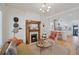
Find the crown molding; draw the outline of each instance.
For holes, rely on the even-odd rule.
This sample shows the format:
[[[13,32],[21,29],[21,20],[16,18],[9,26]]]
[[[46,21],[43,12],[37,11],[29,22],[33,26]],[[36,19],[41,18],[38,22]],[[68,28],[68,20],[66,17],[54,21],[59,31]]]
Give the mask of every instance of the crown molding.
[[[67,10],[60,12],[48,17],[45,19],[49,19],[56,16],[61,15],[66,13],[71,12],[75,10],[79,9],[79,7],[77,7]]]

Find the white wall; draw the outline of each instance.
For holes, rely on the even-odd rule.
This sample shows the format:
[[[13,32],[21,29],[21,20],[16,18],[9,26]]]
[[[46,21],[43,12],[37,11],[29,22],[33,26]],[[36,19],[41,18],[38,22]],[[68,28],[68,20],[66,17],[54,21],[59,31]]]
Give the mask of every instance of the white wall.
[[[53,15],[50,17],[47,18],[51,21],[48,22],[51,22],[55,19],[62,20],[64,25],[65,23],[67,26],[73,28],[71,27],[75,24],[78,24],[79,26],[79,7],[76,8],[62,12],[59,13],[55,15]],[[67,33],[71,35],[72,35],[72,30]]]
[[[1,26],[0,31],[0,48],[2,44],[2,12],[0,10],[0,28]]]
[[[7,18],[6,16],[7,23],[6,28],[7,26],[6,30],[7,29],[6,39],[11,38],[13,35],[12,28],[13,30],[13,19],[14,17],[18,17],[19,19],[19,24],[21,28],[22,26],[22,30],[20,30],[20,32],[16,34],[17,37],[23,39],[24,43],[26,41],[25,36],[25,20],[30,19],[28,20],[32,19],[39,20],[40,18],[38,14],[27,10],[26,11],[19,9],[15,7],[6,6],[6,12],[7,10],[6,14]],[[5,41],[6,41],[6,40],[5,39]]]
[[[36,19],[34,20],[38,19],[36,20],[41,20],[43,24],[44,22],[45,26],[43,33],[45,31],[48,35],[50,31],[50,22],[53,22],[54,19],[59,19],[64,21],[64,25],[65,24],[71,27],[73,24],[78,24],[79,22],[79,8],[77,8],[73,10],[73,9],[69,11],[65,12],[61,13],[63,12],[58,13],[60,14],[52,15],[52,17],[50,17],[44,20],[40,19],[40,14],[33,12],[29,10],[25,10],[27,11],[19,9],[15,7],[7,6],[6,5],[5,11],[6,9],[5,17],[6,21],[5,19],[6,22],[3,23],[7,25],[4,26],[6,29],[3,30],[6,31],[4,35],[6,35],[3,37],[7,38],[3,41],[7,41],[5,40],[13,36],[12,30],[13,28],[13,17],[17,17],[15,16],[19,17],[19,21],[20,19],[19,23],[22,28],[23,28],[16,36],[19,38],[23,39],[25,43],[25,20],[28,19]],[[69,33],[71,33],[70,31]]]
[[[0,33],[2,32],[2,40],[0,37],[0,39],[2,43],[0,43],[2,45],[4,41],[6,38],[5,39],[6,33],[6,25],[5,27],[6,23],[6,22],[5,18],[6,20],[5,13],[5,4],[1,3],[0,4],[0,9],[2,16],[1,14],[0,21],[0,30],[2,30]],[[1,19],[2,19],[2,20],[1,21]],[[2,25],[1,26],[1,24],[2,24]]]
[[[0,5],[0,28],[1,26],[0,31],[0,48],[2,44],[2,14],[1,10],[2,12],[1,7]]]

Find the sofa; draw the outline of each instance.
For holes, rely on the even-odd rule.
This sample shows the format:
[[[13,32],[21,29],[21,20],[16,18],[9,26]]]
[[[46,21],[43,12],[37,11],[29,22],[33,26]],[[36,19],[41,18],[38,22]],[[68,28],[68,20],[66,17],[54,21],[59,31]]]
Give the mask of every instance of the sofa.
[[[22,43],[24,42],[20,39],[18,39],[14,37],[15,38],[10,39],[3,44],[5,45],[3,45],[1,50],[0,55],[33,55],[33,53],[30,48],[29,49],[25,43]]]

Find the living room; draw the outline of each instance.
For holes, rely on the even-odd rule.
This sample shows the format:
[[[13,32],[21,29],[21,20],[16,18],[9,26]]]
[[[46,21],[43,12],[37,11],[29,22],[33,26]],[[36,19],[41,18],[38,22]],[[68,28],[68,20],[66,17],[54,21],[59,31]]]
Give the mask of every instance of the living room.
[[[69,3],[0,3],[0,11],[1,11],[0,15],[1,19],[0,20],[2,23],[2,30],[0,30],[0,32],[2,32],[1,36],[2,40],[0,40],[2,44],[1,45],[1,49],[5,42],[9,41],[10,43],[10,41],[13,42],[11,41],[17,42],[13,39],[15,39],[19,40],[20,38],[20,42],[24,44],[22,46],[18,46],[17,50],[19,51],[23,51],[25,48],[25,50],[26,51],[22,52],[17,53],[21,55],[27,54],[26,55],[32,54],[30,55],[42,55],[40,54],[45,55],[72,55],[79,54],[79,52],[75,52],[79,49],[78,47],[77,47],[78,49],[75,49],[76,47],[76,44],[71,42],[73,41],[77,43],[78,41],[77,42],[78,36],[78,28],[79,24],[78,26],[79,19],[78,21],[79,15],[78,17],[79,13],[79,3],[71,3],[73,4]],[[47,45],[44,48],[43,44],[44,40],[46,43],[47,41]],[[33,38],[32,37],[36,38],[38,40],[33,41],[33,44],[32,42]],[[51,39],[51,36],[54,35],[53,39]],[[41,43],[36,45],[35,45],[36,43]],[[36,36],[32,34],[37,34]],[[52,44],[48,44],[48,41],[50,43]],[[6,53],[1,52],[4,54]],[[26,48],[23,47],[27,46],[26,47]],[[34,53],[31,53],[32,51]],[[74,45],[75,47],[73,47]],[[27,48],[27,52],[26,50]],[[31,52],[29,52],[30,50]],[[75,39],[77,40],[74,40]],[[20,50],[21,49],[23,50]],[[25,52],[27,53],[24,53]]]

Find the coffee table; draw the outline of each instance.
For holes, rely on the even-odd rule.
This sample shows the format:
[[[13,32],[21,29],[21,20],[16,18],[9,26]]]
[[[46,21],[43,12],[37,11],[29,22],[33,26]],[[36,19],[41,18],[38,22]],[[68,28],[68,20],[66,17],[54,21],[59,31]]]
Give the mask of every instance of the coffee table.
[[[46,49],[50,48],[50,52],[52,53],[52,44],[48,42],[45,40],[44,39],[44,43],[40,44],[37,43],[36,45],[38,45],[36,46],[40,48],[40,53],[41,55],[43,50],[44,51]]]

